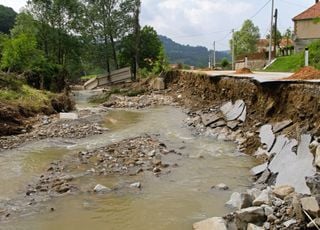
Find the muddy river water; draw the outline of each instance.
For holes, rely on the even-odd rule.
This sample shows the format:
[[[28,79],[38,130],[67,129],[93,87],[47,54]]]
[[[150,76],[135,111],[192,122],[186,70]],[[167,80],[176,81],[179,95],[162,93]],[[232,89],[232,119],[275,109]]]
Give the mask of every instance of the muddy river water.
[[[41,174],[53,160],[57,160],[84,149],[90,149],[116,142],[126,138],[138,136],[145,133],[154,134],[171,149],[175,149],[183,154],[178,163],[179,167],[172,169],[171,173],[157,177],[150,174],[140,174],[134,177],[116,176],[101,178],[92,177],[83,179],[82,183],[90,187],[99,183],[111,187],[124,183],[142,182],[142,189],[138,192],[119,192],[102,195],[91,194],[69,195],[53,199],[46,203],[48,209],[52,207],[56,210],[52,212],[45,211],[17,218],[7,223],[0,223],[0,229],[46,230],[83,230],[90,229],[98,230],[102,229],[115,230],[175,230],[192,229],[192,224],[200,220],[214,216],[220,216],[227,213],[228,209],[224,205],[233,191],[243,191],[251,185],[249,170],[256,163],[249,157],[236,153],[236,146],[232,143],[219,141],[209,137],[193,135],[190,129],[184,126],[183,121],[186,117],[181,109],[169,106],[146,109],[138,111],[114,110],[106,114],[103,125],[111,130],[104,134],[79,140],[62,140],[58,139],[41,141],[27,145],[19,149],[0,153],[0,199],[9,199],[24,191],[28,183]],[[225,183],[230,187],[230,191],[220,191],[209,189],[219,183]]]

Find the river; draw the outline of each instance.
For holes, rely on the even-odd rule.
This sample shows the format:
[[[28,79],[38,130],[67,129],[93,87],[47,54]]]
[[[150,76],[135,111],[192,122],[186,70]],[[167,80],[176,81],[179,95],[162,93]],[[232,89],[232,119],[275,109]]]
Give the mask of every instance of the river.
[[[27,184],[42,173],[53,160],[58,160],[84,149],[90,149],[116,142],[126,138],[135,137],[146,133],[155,135],[170,148],[182,153],[182,157],[178,159],[165,159],[178,162],[179,167],[172,169],[171,173],[157,177],[147,173],[132,177],[121,176],[99,177],[84,177],[81,182],[89,187],[99,183],[113,188],[124,183],[139,181],[142,185],[141,191],[137,192],[126,191],[100,195],[89,193],[63,196],[46,202],[48,209],[52,207],[56,210],[52,212],[45,210],[18,218],[6,223],[1,223],[0,229],[47,230],[83,230],[87,229],[134,230],[167,230],[192,229],[193,223],[206,218],[224,215],[229,211],[224,205],[233,191],[243,191],[251,185],[249,169],[256,164],[252,158],[236,152],[236,147],[233,143],[220,141],[211,137],[195,136],[189,128],[184,126],[183,120],[187,117],[179,107],[163,106],[140,110],[112,110],[106,114],[103,123],[110,131],[104,134],[79,140],[67,140],[57,139],[40,141],[26,145],[18,149],[2,152],[0,156],[0,199],[9,199],[24,191]],[[219,183],[225,183],[231,188],[227,191],[218,191],[210,188]],[[78,93],[78,100],[82,107],[86,106],[84,93]]]

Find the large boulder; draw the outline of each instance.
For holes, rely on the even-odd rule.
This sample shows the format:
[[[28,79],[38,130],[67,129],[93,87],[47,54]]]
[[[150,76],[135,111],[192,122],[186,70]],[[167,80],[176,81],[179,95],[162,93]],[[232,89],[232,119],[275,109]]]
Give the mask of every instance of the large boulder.
[[[273,189],[273,194],[277,197],[281,199],[283,199],[287,196],[295,191],[295,189],[291,186],[278,186]]]
[[[240,229],[246,228],[249,223],[262,224],[266,221],[267,217],[265,215],[264,209],[261,207],[248,207],[250,208],[242,209],[240,210],[235,212],[236,218],[237,227]]]

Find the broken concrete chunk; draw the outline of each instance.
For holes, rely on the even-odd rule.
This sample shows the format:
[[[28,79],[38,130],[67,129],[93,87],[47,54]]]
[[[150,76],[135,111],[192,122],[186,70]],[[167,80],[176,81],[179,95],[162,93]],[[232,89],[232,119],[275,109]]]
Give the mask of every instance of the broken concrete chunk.
[[[270,125],[265,125],[260,128],[259,138],[260,136],[261,142],[262,144],[266,144],[268,152],[270,150],[271,150],[275,142],[275,136],[272,130],[272,126]]]
[[[266,169],[258,179],[256,182],[256,184],[263,184],[267,183],[267,182],[271,175],[270,171],[267,169]]]
[[[309,145],[311,141],[311,135],[302,135],[300,143],[298,147],[297,155],[293,154],[291,149],[287,154],[282,154],[281,159],[277,159],[283,163],[280,168],[278,176],[276,179],[276,186],[283,185],[290,185],[294,187],[296,192],[303,194],[310,194],[310,190],[306,184],[305,178],[312,176],[316,173],[316,169],[313,165],[313,155],[309,149]],[[285,151],[282,151],[279,155]],[[274,159],[270,164],[274,161]]]
[[[201,117],[202,121],[205,126],[208,126],[222,118],[223,117],[219,115],[214,113],[209,113],[211,114],[202,114]]]
[[[223,105],[220,109],[221,110],[223,114],[226,119],[226,120],[230,121],[238,119],[243,113],[245,109],[245,102],[242,100],[237,100],[233,105],[232,102],[229,102]]]
[[[231,129],[231,130],[235,130],[238,126],[240,123],[239,121],[228,121],[227,123],[227,127]]]
[[[288,141],[289,143],[289,139],[284,136],[285,135],[281,135],[277,137],[275,143],[273,147],[269,152],[269,156],[273,154],[277,154],[281,152],[287,143]]]
[[[307,211],[308,213],[314,217],[318,217],[317,216],[320,210],[319,205],[315,197],[304,197],[306,198],[301,198],[301,202],[303,210]]]
[[[227,230],[227,226],[226,222],[223,218],[219,217],[214,217],[209,219],[208,219],[198,222],[194,224],[193,225],[193,229],[196,230],[213,230],[211,229],[218,230]]]
[[[78,119],[78,114],[74,113],[60,113],[59,116],[60,119],[67,120],[74,120]]]
[[[250,173],[255,176],[256,175],[258,175],[262,173],[266,170],[268,166],[268,162],[267,161],[266,163],[259,165],[255,167],[250,170]]]
[[[284,129],[292,125],[293,123],[293,121],[291,120],[284,120],[286,121],[279,122],[274,124],[273,127],[273,132],[276,133],[280,132]]]
[[[247,110],[246,105],[241,115],[238,119],[239,120],[243,122],[245,122],[247,114]]]
[[[221,127],[226,125],[226,122],[223,120],[218,120],[218,121],[211,124],[210,127],[213,128]]]

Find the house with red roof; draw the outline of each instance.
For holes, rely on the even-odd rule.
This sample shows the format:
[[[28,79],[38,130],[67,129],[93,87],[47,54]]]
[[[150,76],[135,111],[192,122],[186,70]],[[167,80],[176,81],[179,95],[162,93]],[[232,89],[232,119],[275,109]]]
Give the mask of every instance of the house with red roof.
[[[301,51],[313,41],[319,39],[320,39],[320,23],[316,23],[314,19],[320,18],[320,4],[319,0],[316,0],[314,5],[309,8],[293,18],[294,24],[294,41],[295,51],[299,52],[300,51]]]

